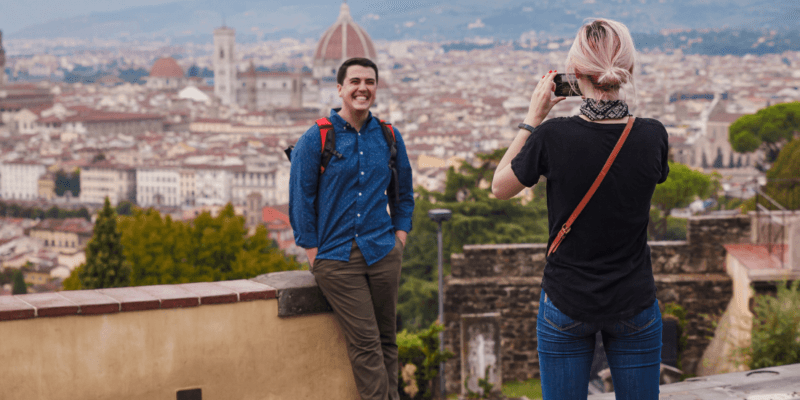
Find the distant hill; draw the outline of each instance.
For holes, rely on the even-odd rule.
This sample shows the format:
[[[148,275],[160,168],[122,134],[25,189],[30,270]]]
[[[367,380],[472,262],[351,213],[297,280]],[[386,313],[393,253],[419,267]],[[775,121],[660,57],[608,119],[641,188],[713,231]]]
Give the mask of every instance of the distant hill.
[[[551,39],[571,37],[587,17],[609,17],[627,24],[635,36],[640,47],[678,48],[685,47],[684,51],[708,54],[733,52],[739,54],[747,48],[771,52],[780,49],[800,49],[795,31],[800,17],[800,0],[627,0],[623,1],[591,0],[554,1],[550,0],[461,0],[457,1],[429,0],[350,0],[348,4],[356,21],[366,29],[374,39],[414,39],[457,42],[476,37],[491,38],[497,41],[532,41],[549,43]],[[167,39],[172,43],[210,43],[212,30],[224,22],[237,30],[237,41],[244,43],[286,37],[317,39],[335,19],[341,3],[335,0],[295,0],[288,2],[277,0],[193,0],[132,7],[110,12],[95,11],[85,1],[87,14],[38,23],[5,33],[6,39],[63,37],[143,40]],[[770,30],[776,31],[775,36],[751,47]]]

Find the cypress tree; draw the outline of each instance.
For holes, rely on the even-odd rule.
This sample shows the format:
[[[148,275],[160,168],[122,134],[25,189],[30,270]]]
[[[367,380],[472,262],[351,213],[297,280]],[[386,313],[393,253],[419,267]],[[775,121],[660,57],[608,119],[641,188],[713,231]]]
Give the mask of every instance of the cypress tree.
[[[27,294],[27,286],[24,280],[23,272],[18,269],[13,272],[13,285],[12,294],[14,295],[23,294]]]
[[[86,248],[86,261],[79,272],[82,289],[89,289],[130,286],[130,266],[124,261],[123,248],[120,241],[121,235],[117,229],[117,216],[115,210],[111,206],[108,198],[106,197],[104,207],[100,212],[95,223],[93,235]]]

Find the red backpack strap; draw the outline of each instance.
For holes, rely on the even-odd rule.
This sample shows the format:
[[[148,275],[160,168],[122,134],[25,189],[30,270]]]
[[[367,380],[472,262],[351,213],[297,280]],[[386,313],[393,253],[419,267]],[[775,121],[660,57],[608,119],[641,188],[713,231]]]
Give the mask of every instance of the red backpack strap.
[[[324,150],[325,144],[327,137],[328,131],[333,128],[332,124],[328,118],[321,118],[314,121],[320,130],[321,140],[321,152],[325,151]]]
[[[321,152],[322,156],[320,166],[320,174],[324,173],[325,169],[329,163],[332,155],[336,155],[341,158],[341,155],[335,151],[335,135],[332,123],[328,118],[321,118],[314,121],[320,130],[321,142]]]
[[[391,132],[393,142],[396,142],[395,132],[391,123],[384,120],[380,120],[381,125],[385,126],[389,128],[389,132]]]
[[[389,198],[389,203],[390,215],[396,215],[395,208],[399,201],[399,179],[397,167],[397,142],[395,132],[393,127],[390,123],[380,119],[381,130],[389,147],[390,155],[389,165],[392,175],[389,186],[387,189],[387,194]]]

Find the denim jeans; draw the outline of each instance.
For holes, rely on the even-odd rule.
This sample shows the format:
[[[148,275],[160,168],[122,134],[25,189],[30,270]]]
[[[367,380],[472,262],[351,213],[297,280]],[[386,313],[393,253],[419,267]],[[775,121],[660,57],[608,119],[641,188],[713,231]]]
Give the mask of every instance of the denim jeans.
[[[543,400],[587,400],[590,373],[596,341],[594,336],[599,330],[602,334],[603,343],[610,368],[617,400],[658,400],[662,339],[662,321],[657,299],[648,309],[627,320],[598,323],[587,323],[573,320],[556,308],[542,290],[537,323],[537,345],[540,367]]]

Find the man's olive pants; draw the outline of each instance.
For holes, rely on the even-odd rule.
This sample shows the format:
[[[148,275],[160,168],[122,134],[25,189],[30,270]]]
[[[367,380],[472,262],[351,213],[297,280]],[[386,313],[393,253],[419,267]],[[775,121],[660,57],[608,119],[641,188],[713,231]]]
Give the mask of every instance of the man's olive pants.
[[[395,246],[387,256],[371,266],[367,265],[361,252],[354,241],[349,262],[321,259],[315,260],[312,271],[320,288],[333,309],[339,324],[344,334],[356,384],[362,400],[398,400],[398,350],[396,342],[396,310],[403,248],[397,237]]]

